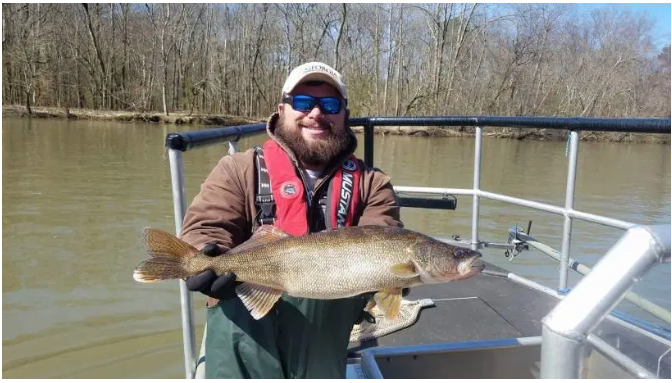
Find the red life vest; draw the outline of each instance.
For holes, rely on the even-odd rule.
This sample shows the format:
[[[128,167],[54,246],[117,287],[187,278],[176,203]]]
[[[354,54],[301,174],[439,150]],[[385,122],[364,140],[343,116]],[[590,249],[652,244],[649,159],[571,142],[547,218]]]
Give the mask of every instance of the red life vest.
[[[276,218],[273,224],[289,234],[294,236],[307,234],[309,232],[307,196],[304,185],[288,155],[275,141],[269,139],[263,145],[263,158],[268,174],[271,189],[276,208]],[[336,228],[353,225],[357,208],[360,202],[359,184],[361,173],[361,169],[355,156],[352,156],[337,169],[331,178],[327,206],[331,208],[325,213],[325,220],[330,220],[331,225],[325,222],[327,227]]]

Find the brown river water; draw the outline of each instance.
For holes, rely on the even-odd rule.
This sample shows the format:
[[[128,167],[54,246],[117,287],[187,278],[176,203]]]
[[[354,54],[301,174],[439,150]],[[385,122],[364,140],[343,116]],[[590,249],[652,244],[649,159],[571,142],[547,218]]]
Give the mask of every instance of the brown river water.
[[[127,123],[4,118],[2,127],[3,227],[2,299],[3,317],[3,378],[184,378],[178,283],[139,284],[132,279],[133,268],[145,256],[139,242],[142,229],[147,226],[175,232],[169,166],[164,140],[167,133],[189,129],[185,127]],[[643,224],[670,223],[670,145],[652,144],[580,143],[575,208],[582,211]],[[563,206],[568,161],[565,142],[524,142],[484,138],[481,189],[488,191]],[[376,136],[374,163],[392,177],[394,185],[467,188],[472,186],[474,142],[472,138],[437,138]],[[510,225],[526,226],[532,220],[532,236],[560,250],[563,217],[493,201],[481,200],[479,239],[494,242],[505,242]],[[401,210],[407,228],[446,238],[456,234],[467,240],[471,234],[471,197],[459,196],[456,211]],[[485,260],[555,289],[558,285],[558,263],[537,251],[524,252],[510,262],[499,249],[484,249]],[[570,256],[592,267],[624,231],[575,220]],[[209,172],[229,146],[217,145],[184,154],[187,201],[191,201]],[[670,311],[670,263],[654,267],[632,290]],[[194,294],[198,344],[204,324],[204,299]],[[242,140],[240,149],[263,143],[264,135]],[[624,303],[617,308],[636,315],[637,311]],[[580,279],[571,270],[570,286]],[[363,156],[362,140],[357,154]]]

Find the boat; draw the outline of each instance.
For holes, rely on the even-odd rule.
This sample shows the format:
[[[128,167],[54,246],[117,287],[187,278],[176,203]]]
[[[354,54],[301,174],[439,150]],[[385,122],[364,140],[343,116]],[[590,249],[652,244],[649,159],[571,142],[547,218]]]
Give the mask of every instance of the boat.
[[[458,196],[473,199],[471,239],[452,238],[450,233],[436,239],[473,248],[500,247],[511,257],[532,247],[560,261],[558,287],[544,286],[491,264],[487,265],[482,275],[454,284],[427,285],[414,288],[404,300],[399,320],[387,322],[380,316],[375,324],[364,323],[354,327],[349,350],[346,378],[670,378],[670,312],[628,291],[632,284],[658,262],[670,262],[670,222],[663,222],[648,226],[575,210],[574,203],[579,137],[582,132],[601,131],[670,134],[670,118],[580,118],[481,116],[429,116],[425,117],[367,117],[350,119],[351,127],[363,127],[365,164],[373,166],[374,128],[384,126],[473,126],[475,143],[473,187],[468,189],[395,186],[402,208],[455,210]],[[483,131],[495,127],[560,129],[568,131],[568,170],[564,207],[490,192],[480,188]],[[557,250],[537,241],[527,229],[515,226],[506,229],[508,240],[499,243],[482,240],[479,236],[479,202],[484,198],[558,215],[563,222],[562,248]],[[180,231],[187,205],[184,189],[183,154],[188,151],[228,142],[230,154],[238,151],[240,138],[266,133],[264,123],[167,134],[165,144],[169,154],[176,233]],[[570,258],[572,223],[579,219],[623,230],[623,235],[591,270]],[[196,355],[192,298],[184,283],[180,280],[185,373],[187,378],[203,378],[207,357],[204,353],[205,338]],[[626,299],[668,324],[663,326],[612,310],[622,299]],[[586,274],[573,289],[567,287],[568,273],[574,271]]]

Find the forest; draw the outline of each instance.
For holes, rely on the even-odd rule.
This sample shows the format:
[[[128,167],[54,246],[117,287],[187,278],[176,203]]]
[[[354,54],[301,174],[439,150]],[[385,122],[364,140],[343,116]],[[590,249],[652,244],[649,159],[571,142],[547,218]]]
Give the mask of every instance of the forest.
[[[609,117],[670,117],[670,43],[659,47],[651,16],[608,7],[582,13],[575,4],[325,4],[112,4],[2,4],[2,105],[23,105],[28,111],[37,106],[140,112],[222,114],[263,118],[275,110],[283,82],[291,69],[304,62],[318,60],[332,65],[344,75],[348,87],[349,105],[353,116],[482,115],[604,116]]]

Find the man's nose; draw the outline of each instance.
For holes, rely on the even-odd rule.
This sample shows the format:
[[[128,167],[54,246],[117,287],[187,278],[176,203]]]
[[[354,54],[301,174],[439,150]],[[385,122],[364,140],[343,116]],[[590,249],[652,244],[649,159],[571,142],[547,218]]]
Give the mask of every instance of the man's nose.
[[[316,118],[323,114],[319,104],[316,104],[310,111],[308,115],[308,116],[312,118]]]

